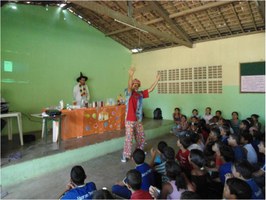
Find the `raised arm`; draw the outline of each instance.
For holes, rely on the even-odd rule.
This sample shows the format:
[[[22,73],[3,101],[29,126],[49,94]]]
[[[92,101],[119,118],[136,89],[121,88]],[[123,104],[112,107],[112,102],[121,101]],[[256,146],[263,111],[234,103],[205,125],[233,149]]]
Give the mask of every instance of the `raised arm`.
[[[153,91],[156,86],[157,85],[160,78],[160,74],[157,74],[156,80],[155,81],[148,90],[149,93]]]
[[[132,90],[132,86],[133,76],[135,72],[135,68],[134,67],[130,67],[129,71],[128,72],[129,76],[128,83],[128,92],[130,93]]]

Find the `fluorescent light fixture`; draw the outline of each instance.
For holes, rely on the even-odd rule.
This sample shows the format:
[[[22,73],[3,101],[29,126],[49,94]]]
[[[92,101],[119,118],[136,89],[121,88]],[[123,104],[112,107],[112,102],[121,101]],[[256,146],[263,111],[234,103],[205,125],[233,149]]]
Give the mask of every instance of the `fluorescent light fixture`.
[[[73,10],[69,8],[68,9],[72,14],[73,12]]]
[[[82,19],[83,19],[83,17],[79,15],[77,16]]]
[[[17,9],[17,6],[16,5],[12,5],[11,8],[15,10]]]
[[[89,21],[86,22],[89,24],[91,24],[91,22]]]
[[[25,3],[30,4],[30,2],[28,1]]]
[[[63,3],[64,4],[60,4],[59,7],[61,8],[67,5]]]
[[[132,54],[133,53],[137,53],[142,51],[144,49],[140,48],[133,48],[135,49],[131,49]]]
[[[135,26],[129,24],[116,19],[113,20],[115,21],[122,24],[130,27],[136,29],[145,33],[149,33],[147,31],[139,28]]]

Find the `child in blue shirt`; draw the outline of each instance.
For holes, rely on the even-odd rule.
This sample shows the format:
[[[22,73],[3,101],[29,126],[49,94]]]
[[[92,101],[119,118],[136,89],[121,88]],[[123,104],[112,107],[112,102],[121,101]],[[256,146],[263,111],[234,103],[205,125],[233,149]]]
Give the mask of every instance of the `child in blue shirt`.
[[[146,163],[145,162],[145,155],[144,151],[140,149],[136,149],[133,153],[133,159],[136,165],[135,169],[139,172],[141,173],[142,181],[141,185],[141,189],[145,191],[149,191],[149,187],[154,184],[154,176],[151,167]],[[120,182],[112,187],[112,193],[113,193],[121,197],[128,199],[130,199],[132,193],[131,192],[126,186],[124,182]]]
[[[252,191],[252,199],[264,199],[264,196],[262,191],[253,179],[252,176],[252,165],[246,160],[241,160],[243,161],[238,161],[234,163],[232,169],[232,173],[234,177],[239,178],[245,181],[250,187]]]
[[[74,166],[71,171],[70,175],[71,181],[67,186],[67,190],[64,193],[60,199],[92,199],[93,192],[96,191],[96,187],[95,183],[91,182],[85,184],[84,182],[86,178],[86,175],[84,169],[81,167],[83,166]]]

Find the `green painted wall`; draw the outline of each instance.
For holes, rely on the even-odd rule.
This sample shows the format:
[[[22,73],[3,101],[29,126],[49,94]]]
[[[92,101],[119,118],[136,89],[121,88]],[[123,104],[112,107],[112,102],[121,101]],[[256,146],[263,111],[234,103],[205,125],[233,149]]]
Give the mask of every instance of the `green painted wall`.
[[[76,84],[76,79],[79,75],[80,71],[89,77],[88,84],[91,93],[92,101],[97,100],[104,100],[111,97],[116,98],[117,95],[122,92],[127,82],[127,72],[131,62],[131,52],[127,49],[115,41],[107,37],[99,31],[67,10],[63,11],[57,7],[49,7],[47,11],[44,6],[16,5],[18,9],[11,9],[15,4],[9,3],[1,8],[1,94],[10,104],[11,111],[19,111],[23,113],[23,131],[26,132],[42,129],[40,122],[33,122],[27,118],[32,113],[40,113],[42,108],[57,105],[62,98],[65,103],[71,103],[73,86]],[[13,64],[13,72],[4,72],[4,61],[11,61]]]
[[[172,114],[175,107],[180,107],[182,112],[189,117],[193,108],[197,108],[202,116],[207,106],[212,107],[212,115],[218,109],[222,111],[225,118],[231,118],[232,111],[238,111],[240,119],[244,119],[255,113],[260,115],[260,122],[265,125],[265,93],[240,93],[240,63],[248,63],[252,62],[265,61],[265,33],[254,34],[211,41],[193,44],[193,48],[188,48],[183,46],[170,48],[137,54],[132,55],[132,65],[136,66],[136,77],[140,79],[142,83],[142,89],[149,88],[152,83],[155,79],[158,70],[178,69],[194,67],[220,65],[222,66],[222,78],[223,90],[222,94],[158,94],[156,90],[151,94],[149,99],[144,101],[144,108],[145,116],[152,117],[153,111],[156,107],[161,107],[164,119],[172,119]]]

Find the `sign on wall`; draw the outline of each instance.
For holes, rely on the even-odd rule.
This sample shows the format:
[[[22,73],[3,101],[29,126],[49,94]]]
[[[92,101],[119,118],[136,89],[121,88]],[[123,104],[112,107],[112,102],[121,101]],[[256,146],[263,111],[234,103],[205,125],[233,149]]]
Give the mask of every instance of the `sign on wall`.
[[[240,92],[243,93],[265,93],[265,61],[261,62],[245,63],[240,63]]]

